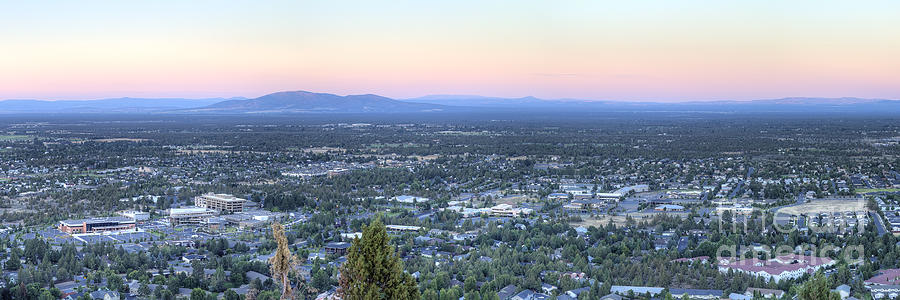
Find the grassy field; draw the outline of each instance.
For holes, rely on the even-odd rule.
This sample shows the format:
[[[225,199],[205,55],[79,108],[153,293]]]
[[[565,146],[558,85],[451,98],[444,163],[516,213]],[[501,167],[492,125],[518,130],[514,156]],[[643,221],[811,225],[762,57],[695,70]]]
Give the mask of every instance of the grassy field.
[[[593,226],[597,227],[601,225],[605,226],[611,221],[618,226],[624,226],[628,216],[632,217],[636,222],[648,221],[661,213],[654,212],[638,212],[636,213],[629,213],[625,215],[600,215],[593,217],[583,217],[582,222],[573,222],[569,224],[574,227],[582,226],[587,227]],[[685,218],[690,213],[686,212],[666,212],[667,215]]]
[[[131,138],[109,138],[105,139],[96,139],[92,141],[99,142],[128,142],[141,142],[150,141],[149,139]]]
[[[0,142],[19,141],[29,140],[33,138],[32,136],[26,135],[0,135]]]
[[[522,203],[535,201],[539,199],[537,199],[526,195],[512,195],[508,196],[504,196],[501,198],[494,200],[493,205],[502,204],[507,204],[517,206]],[[479,206],[484,205],[484,201],[477,201],[472,203]]]
[[[605,226],[612,220],[613,224],[620,226],[624,226],[626,222],[626,216],[616,216],[602,215],[595,217],[586,217],[580,222],[573,222],[569,224],[573,227],[577,227],[581,226],[588,227],[595,226],[593,227]]]
[[[856,189],[855,191],[860,194],[878,192],[896,192],[900,191],[900,188],[865,188],[861,189]]]
[[[793,215],[808,214],[813,214],[829,212],[866,211],[868,210],[866,201],[850,200],[815,200],[811,202],[789,207],[779,209],[778,212],[781,213]]]

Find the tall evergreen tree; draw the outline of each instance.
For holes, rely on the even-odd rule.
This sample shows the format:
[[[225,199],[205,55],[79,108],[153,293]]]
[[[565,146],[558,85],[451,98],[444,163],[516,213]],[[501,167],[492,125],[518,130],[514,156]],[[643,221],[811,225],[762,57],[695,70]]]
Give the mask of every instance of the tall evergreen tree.
[[[410,274],[404,272],[401,260],[394,251],[393,247],[389,245],[389,238],[384,225],[378,217],[371,224],[364,229],[361,238],[354,241],[348,252],[347,261],[341,268],[340,287],[339,292],[344,300],[370,299],[415,300],[421,298],[414,279]]]
[[[6,262],[5,266],[4,266],[6,270],[15,271],[19,270],[21,268],[21,264],[19,254],[18,256],[17,251],[13,250],[11,253],[10,257]]]
[[[831,281],[820,272],[819,272],[801,286],[798,295],[801,300],[840,300],[840,295],[831,290]]]

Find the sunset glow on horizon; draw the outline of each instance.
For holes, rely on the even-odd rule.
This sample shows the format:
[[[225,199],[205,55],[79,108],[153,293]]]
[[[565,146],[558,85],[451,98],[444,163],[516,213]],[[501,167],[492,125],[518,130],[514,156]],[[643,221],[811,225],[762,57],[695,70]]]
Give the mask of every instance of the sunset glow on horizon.
[[[0,11],[0,99],[92,99],[110,97],[255,97],[276,91],[297,90],[343,94],[374,93],[398,99],[433,94],[473,94],[489,96],[641,101],[740,100],[792,97],[851,97],[900,99],[900,1],[342,1],[23,1],[6,3]]]

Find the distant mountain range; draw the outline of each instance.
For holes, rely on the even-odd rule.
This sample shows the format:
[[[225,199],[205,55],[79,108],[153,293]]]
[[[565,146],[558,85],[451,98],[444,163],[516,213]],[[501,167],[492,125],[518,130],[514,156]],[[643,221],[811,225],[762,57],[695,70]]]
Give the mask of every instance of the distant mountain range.
[[[824,113],[853,112],[894,113],[900,113],[900,100],[855,98],[850,97],[840,98],[825,98],[799,97],[743,101],[700,101],[678,102],[642,102],[574,99],[541,99],[533,97],[513,98],[505,98],[459,95],[435,95],[403,100],[409,102],[488,109],[558,111],[603,112],[757,112]]]
[[[329,113],[419,113],[442,112],[593,112],[735,112],[834,113],[863,113],[900,114],[900,101],[883,99],[843,98],[788,98],[746,101],[647,102],[601,101],[574,99],[541,99],[533,97],[505,98],[464,95],[436,95],[400,100],[371,94],[341,96],[332,94],[301,91],[275,93],[252,99],[240,98],[216,98],[194,99],[168,98],[121,98],[94,100],[69,100],[53,101],[31,100],[10,100],[0,101],[0,114],[51,113],[65,114],[76,113],[157,113],[180,114],[250,114]]]
[[[57,100],[53,101],[41,100],[8,100],[0,101],[0,114],[21,113],[147,113],[192,108],[209,105],[236,98],[212,98],[194,99],[172,98],[129,98],[117,98],[94,100]]]
[[[229,100],[189,110],[189,112],[224,113],[383,113],[443,111],[448,107],[440,105],[423,103],[415,103],[400,101],[372,94],[340,96],[332,94],[307,92],[303,91],[293,91],[291,92],[279,92],[248,100]]]

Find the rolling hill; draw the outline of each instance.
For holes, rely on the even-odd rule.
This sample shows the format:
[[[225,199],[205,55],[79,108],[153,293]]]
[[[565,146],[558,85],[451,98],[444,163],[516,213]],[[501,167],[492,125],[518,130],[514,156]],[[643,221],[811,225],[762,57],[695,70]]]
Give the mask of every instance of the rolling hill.
[[[41,100],[8,100],[0,101],[0,114],[23,113],[63,113],[67,114],[76,113],[149,113],[199,107],[237,98],[211,98],[195,99],[173,98],[130,98],[126,97],[94,100],[57,100],[53,101]]]
[[[436,104],[406,102],[371,94],[340,96],[332,94],[301,91],[289,91],[270,94],[253,99],[224,101],[203,107],[192,109],[185,111],[194,112],[219,113],[379,113],[443,111],[449,107]]]
[[[341,96],[333,94],[301,91],[274,92],[257,98],[214,98],[194,99],[172,98],[118,98],[94,100],[10,100],[0,101],[0,114],[50,113],[55,114],[89,113],[102,114],[138,113],[201,114],[235,114],[346,113],[427,113],[431,112],[526,113],[530,114],[554,112],[605,113],[612,112],[704,112],[727,113],[783,113],[800,114],[815,113],[900,114],[900,101],[883,99],[849,98],[824,98],[802,97],[741,101],[650,102],[602,101],[575,99],[542,99],[533,97],[507,98],[464,95],[439,95],[399,100],[371,94]]]

